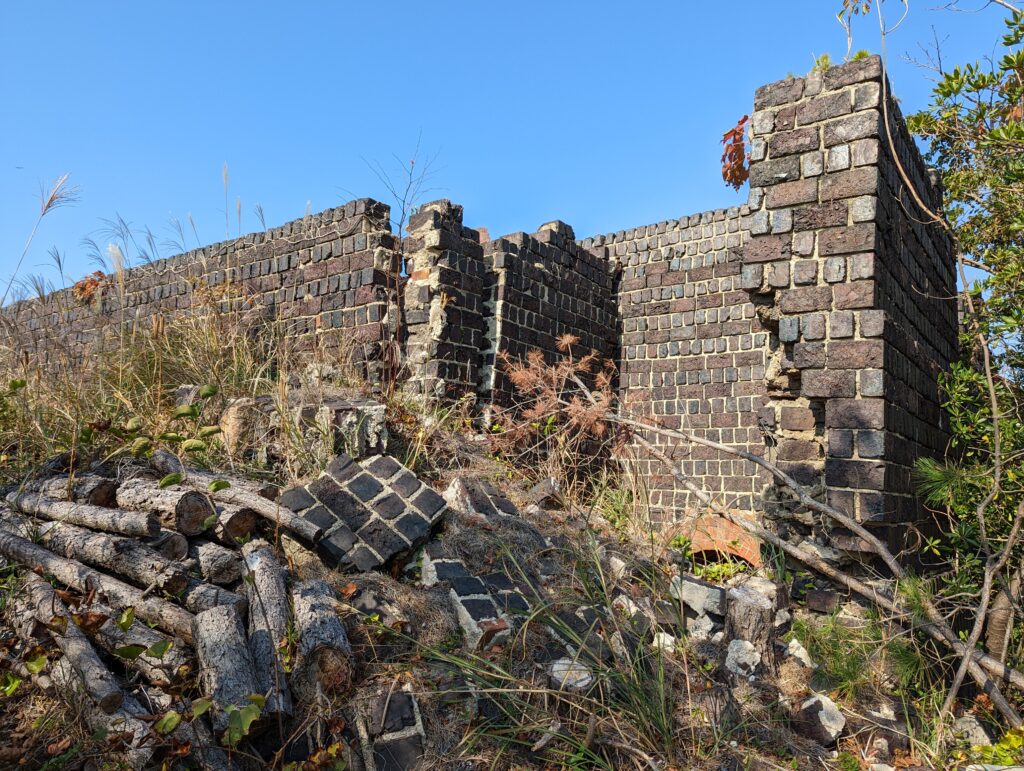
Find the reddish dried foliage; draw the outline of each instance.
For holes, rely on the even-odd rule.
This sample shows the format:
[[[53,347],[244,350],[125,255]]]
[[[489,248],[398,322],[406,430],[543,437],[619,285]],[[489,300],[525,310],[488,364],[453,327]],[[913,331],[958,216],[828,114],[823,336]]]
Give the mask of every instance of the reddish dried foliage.
[[[746,182],[749,176],[749,156],[746,146],[746,125],[749,119],[749,115],[744,115],[737,124],[723,135],[722,142],[724,148],[721,160],[722,164],[722,177],[725,182],[737,190]]]
[[[75,283],[72,288],[72,294],[77,303],[85,305],[92,302],[98,292],[106,280],[106,275],[100,271],[95,272]]]

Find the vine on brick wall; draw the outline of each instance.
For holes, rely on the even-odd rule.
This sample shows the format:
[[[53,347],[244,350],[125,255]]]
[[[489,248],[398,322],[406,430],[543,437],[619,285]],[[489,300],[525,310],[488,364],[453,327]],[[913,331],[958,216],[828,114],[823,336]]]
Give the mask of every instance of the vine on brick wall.
[[[749,119],[749,115],[744,115],[733,128],[729,129],[722,137],[722,143],[724,148],[722,158],[722,175],[725,182],[737,191],[746,182],[749,176],[749,155],[746,144],[746,125]]]

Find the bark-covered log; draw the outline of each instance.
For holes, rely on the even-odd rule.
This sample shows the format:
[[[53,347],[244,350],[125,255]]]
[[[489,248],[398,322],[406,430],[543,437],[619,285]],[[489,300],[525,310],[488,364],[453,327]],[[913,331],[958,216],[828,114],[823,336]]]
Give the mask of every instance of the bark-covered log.
[[[146,541],[146,545],[158,552],[167,559],[177,561],[184,560],[188,555],[188,540],[184,535],[170,530],[161,530],[159,534],[153,538]]]
[[[774,674],[778,672],[774,630],[775,606],[765,595],[747,587],[735,587],[728,590],[728,600],[725,621],[725,639],[736,639],[748,641],[760,655],[762,665],[767,673]]]
[[[144,653],[136,657],[120,657],[126,667],[138,672],[151,683],[158,686],[172,685],[186,678],[191,672],[190,653],[181,640],[169,637],[135,619],[126,631],[117,624],[118,613],[104,606],[94,605],[89,608],[89,612],[106,616],[107,620],[85,625],[85,631],[98,646],[111,653],[129,646],[143,646],[147,651],[154,650],[153,654]],[[169,642],[170,646],[160,655],[155,655]]]
[[[265,714],[292,715],[292,704],[281,655],[281,645],[286,639],[289,620],[289,600],[285,583],[285,571],[275,557],[270,544],[262,540],[248,542],[242,549],[247,573],[247,593],[249,604],[249,643],[254,663],[257,692],[266,696]]]
[[[79,675],[64,657],[53,665],[51,676],[59,692],[73,705],[80,706],[84,717],[91,730],[105,732],[107,736],[105,740],[111,748],[104,761],[119,760],[129,768],[139,770],[151,767],[155,746],[149,725],[136,717],[145,713],[142,707],[133,697],[126,698],[119,709],[108,715],[87,700],[83,701],[75,698],[77,694],[85,693],[85,687]]]
[[[329,586],[324,581],[312,580],[293,586],[291,594],[294,611],[294,623],[298,639],[295,662],[293,667],[292,686],[303,700],[312,701],[318,692],[341,694],[350,688],[354,672],[352,650],[339,614],[339,606]]]
[[[215,584],[226,585],[238,581],[242,575],[242,559],[238,552],[212,542],[204,540],[195,540],[190,543],[188,557],[195,561],[203,578]]]
[[[213,700],[212,719],[215,732],[222,733],[228,726],[228,716],[226,708],[232,705],[241,709],[249,703],[249,695],[256,692],[256,684],[253,675],[254,667],[239,614],[233,606],[227,605],[213,608],[196,615],[193,624],[193,639],[199,665],[199,681],[203,694]]]
[[[23,492],[38,493],[46,497],[60,501],[70,501],[104,507],[116,507],[116,493],[118,481],[94,474],[70,475],[65,474],[40,480],[33,480],[25,483],[22,487]]]
[[[258,516],[252,509],[237,505],[220,503],[216,506],[218,514],[217,522],[208,530],[208,534],[220,543],[236,549],[240,541],[250,536],[256,528]]]
[[[202,581],[194,577],[190,577],[187,588],[181,596],[184,607],[193,613],[199,613],[220,606],[228,605],[233,606],[240,615],[245,615],[247,608],[247,601],[243,596],[222,587]]]
[[[192,536],[203,533],[217,513],[212,501],[204,492],[186,489],[177,484],[161,489],[157,481],[139,477],[123,481],[117,491],[117,504],[123,508],[151,512],[159,516],[164,526],[177,531],[187,536]]]
[[[317,542],[323,534],[323,530],[309,521],[274,502],[270,501],[253,491],[239,486],[230,487],[211,494],[217,502],[231,504],[248,508],[276,526],[290,531],[311,543]],[[200,490],[207,490],[210,483],[221,478],[215,475],[191,469],[185,470],[178,457],[164,450],[158,450],[153,453],[151,460],[152,466],[164,474],[177,473],[185,474],[184,484]]]
[[[0,526],[0,555],[26,566],[38,574],[51,575],[62,583],[84,593],[95,590],[100,600],[118,610],[134,607],[136,616],[182,638],[187,642],[191,641],[192,614],[174,604],[158,598],[145,595],[143,590],[100,572],[77,561],[58,556],[43,547],[33,543]]]
[[[159,520],[154,516],[145,512],[120,510],[65,501],[56,501],[36,493],[21,493],[14,492],[7,496],[8,503],[17,510],[46,519],[64,522],[107,532],[138,537],[148,537],[157,535],[159,531]]]
[[[76,625],[68,610],[47,581],[30,572],[25,579],[35,617],[42,623],[47,625],[54,640],[83,681],[88,696],[106,713],[113,713],[124,701],[124,693],[115,676],[101,660],[82,630]]]
[[[16,520],[14,515],[0,512],[0,524],[26,538],[36,537],[41,544],[56,554],[116,573],[143,587],[155,586],[170,593],[182,592],[187,586],[188,575],[181,564],[167,560],[135,539],[96,532],[62,522],[48,522],[30,523]]]

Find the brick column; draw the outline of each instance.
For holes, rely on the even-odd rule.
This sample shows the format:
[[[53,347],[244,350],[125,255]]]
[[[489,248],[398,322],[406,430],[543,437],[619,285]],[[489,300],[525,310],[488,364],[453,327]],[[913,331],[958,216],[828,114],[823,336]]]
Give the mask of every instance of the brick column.
[[[404,312],[407,368],[409,376],[406,388],[435,399],[455,398],[475,391],[478,383],[481,351],[483,347],[484,266],[479,232],[462,226],[463,208],[446,200],[424,204],[410,219],[406,250],[408,277],[404,291]]]
[[[830,502],[868,522],[895,506],[884,496],[891,467],[886,455],[887,404],[892,398],[885,388],[887,315],[879,285],[879,210],[891,208],[881,185],[879,163],[886,150],[881,109],[881,66],[876,56],[799,78],[791,78],[759,88],[755,100],[750,181],[751,238],[743,250],[743,285],[761,299],[763,319],[774,332],[776,345],[767,373],[771,405],[762,416],[777,435],[776,459],[786,471],[807,484],[825,482]]]

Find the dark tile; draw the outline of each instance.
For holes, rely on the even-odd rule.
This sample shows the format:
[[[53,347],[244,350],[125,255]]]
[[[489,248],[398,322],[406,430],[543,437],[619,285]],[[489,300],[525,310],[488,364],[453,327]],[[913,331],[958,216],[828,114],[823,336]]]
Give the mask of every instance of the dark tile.
[[[422,739],[418,734],[412,736],[377,743],[374,747],[374,761],[377,771],[409,771],[418,767],[423,755]]]
[[[347,558],[349,554],[358,543],[358,538],[345,525],[339,525],[318,542],[319,548],[337,562]]]
[[[403,471],[397,478],[389,482],[389,486],[401,495],[408,499],[420,488],[421,484],[419,480],[415,475],[408,471]]]
[[[383,489],[382,485],[370,475],[365,473],[361,473],[348,481],[346,486],[348,490],[361,500],[365,502],[370,500],[380,493]]]
[[[404,540],[382,520],[374,518],[359,530],[359,536],[372,548],[386,560],[401,552],[411,548]]]
[[[315,504],[315,500],[304,487],[295,487],[285,491],[280,495],[279,503],[286,508],[294,512],[300,512]]]
[[[326,531],[337,523],[337,518],[328,508],[321,504],[317,504],[302,513],[302,517]]]
[[[364,466],[371,473],[379,479],[388,479],[399,471],[403,467],[399,463],[389,456],[380,456]]]
[[[464,600],[460,600],[460,602],[472,618],[477,621],[494,619],[498,616],[497,609],[493,601],[489,599],[468,599]]]
[[[405,501],[395,493],[391,493],[376,501],[372,506],[381,517],[390,520],[394,519],[406,511],[407,505]]]
[[[512,580],[505,574],[500,572],[496,572],[481,576],[490,591],[503,591],[512,590],[516,587]]]
[[[358,545],[347,556],[347,560],[359,571],[366,572],[375,569],[381,565],[381,560],[373,554],[373,552],[364,545]]]
[[[415,511],[411,511],[393,523],[393,526],[412,543],[417,543],[429,536],[431,528],[430,522],[421,515]]]
[[[431,519],[444,507],[445,503],[443,498],[434,491],[428,488],[424,488],[412,501],[413,505]]]
[[[450,581],[470,576],[464,565],[460,562],[455,560],[437,561],[434,566],[439,581]]]
[[[459,597],[473,595],[486,595],[487,591],[483,582],[478,578],[470,575],[460,577],[451,579],[449,583],[451,587]]]
[[[337,482],[342,483],[351,478],[360,471],[360,467],[346,454],[343,453],[335,457],[327,467],[327,473],[331,475]]]
[[[405,728],[415,725],[415,715],[412,695],[405,693],[387,693],[381,695],[375,704],[370,719],[368,729],[371,736],[377,736],[403,730]]]

